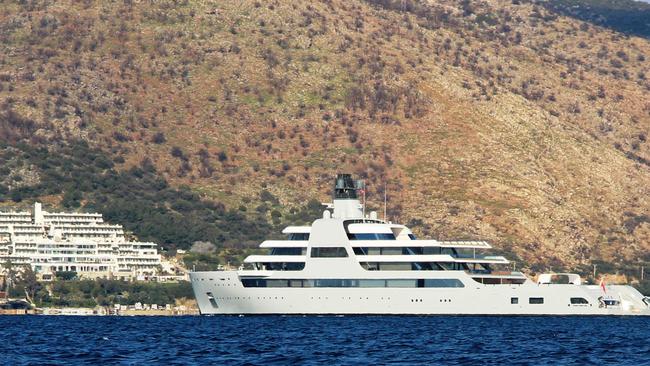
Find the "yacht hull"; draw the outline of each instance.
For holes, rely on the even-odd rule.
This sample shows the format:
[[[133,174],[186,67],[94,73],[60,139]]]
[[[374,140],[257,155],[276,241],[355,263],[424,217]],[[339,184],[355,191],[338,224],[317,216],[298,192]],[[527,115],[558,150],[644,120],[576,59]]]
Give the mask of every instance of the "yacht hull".
[[[215,271],[211,272],[191,272],[190,277],[194,292],[201,314],[340,314],[447,315],[555,315],[559,316],[574,315],[650,315],[650,309],[639,292],[630,286],[607,286],[606,292],[598,286],[563,284],[536,284],[529,281],[520,285],[485,285],[462,277],[466,286],[462,288],[261,288],[243,287],[237,271]],[[602,298],[618,300],[618,305],[603,306]],[[587,300],[588,304],[571,304],[571,298],[581,298]],[[538,302],[541,297],[544,303],[530,303]]]

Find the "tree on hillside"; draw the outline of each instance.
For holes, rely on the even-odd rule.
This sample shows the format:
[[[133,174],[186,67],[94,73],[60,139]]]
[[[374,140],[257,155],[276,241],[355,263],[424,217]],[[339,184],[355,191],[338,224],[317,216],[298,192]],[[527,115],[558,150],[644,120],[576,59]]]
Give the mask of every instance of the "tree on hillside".
[[[23,287],[27,301],[33,304],[34,303],[33,299],[34,299],[36,293],[41,289],[42,285],[38,281],[35,274],[30,265],[23,266],[23,268],[19,285]]]

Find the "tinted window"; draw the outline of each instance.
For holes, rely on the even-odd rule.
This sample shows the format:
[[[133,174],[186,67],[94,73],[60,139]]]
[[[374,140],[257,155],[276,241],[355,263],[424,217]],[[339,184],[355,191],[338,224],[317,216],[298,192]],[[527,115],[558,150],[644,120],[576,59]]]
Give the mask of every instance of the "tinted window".
[[[441,267],[435,263],[427,262],[415,262],[411,264],[411,270],[441,270]]]
[[[570,299],[571,304],[589,304],[589,303],[586,299],[578,297],[574,297]]]
[[[349,233],[347,237],[351,240],[395,240],[395,236],[393,234],[381,233],[359,233],[355,234]]]
[[[391,280],[386,280],[386,287],[409,288],[413,288],[418,287],[418,280],[416,279],[389,279]]]
[[[422,287],[433,287],[456,288],[460,288],[464,287],[464,285],[460,280],[456,279],[425,279],[424,282],[424,286]]]
[[[511,300],[511,304],[518,304],[518,298],[516,297],[512,297]]]
[[[358,247],[354,247],[353,250],[354,254],[357,255],[367,255],[368,251],[368,248]]]
[[[445,269],[448,270],[467,270],[469,269],[467,264],[465,263],[451,262],[443,262],[439,264]]]
[[[382,279],[293,279],[289,280],[281,279],[241,279],[243,287],[304,287],[355,288],[359,287],[364,288],[375,288],[379,287],[404,288],[427,287],[464,287],[461,281],[454,279],[390,279],[388,280]]]
[[[439,264],[431,262],[359,262],[363,269],[370,270],[393,271],[400,270],[404,271],[415,270],[420,270],[424,271],[429,270],[444,270]]]
[[[243,286],[246,287],[266,287],[266,280],[262,279],[242,279],[241,281]]]
[[[331,258],[344,257],[348,257],[346,249],[342,247],[319,247],[311,249],[311,257],[320,258]]]
[[[408,237],[412,240],[417,240],[416,236],[413,234],[408,234]]]
[[[306,253],[304,253],[306,249],[304,248],[273,248],[270,254],[273,255],[303,255]]]
[[[407,255],[420,255],[424,254],[423,248],[421,247],[406,247],[402,248],[402,254]]]
[[[306,281],[310,281],[314,283],[313,286],[316,287],[358,287],[358,280],[340,279],[318,279],[316,280],[304,280]]]
[[[268,263],[263,263],[263,265],[266,270],[281,271],[298,271],[304,269],[305,263],[303,262],[270,262]]]
[[[293,234],[289,234],[288,240],[309,240],[310,234],[308,233],[291,233]]]
[[[277,280],[273,279],[275,280],[266,280],[266,287],[288,287],[289,280]]]
[[[358,255],[411,255],[434,254],[439,254],[439,250],[433,250],[428,248],[418,247],[353,247],[354,253]]]
[[[530,298],[529,299],[529,304],[542,304],[544,303],[544,299],[540,297],[532,297]]]

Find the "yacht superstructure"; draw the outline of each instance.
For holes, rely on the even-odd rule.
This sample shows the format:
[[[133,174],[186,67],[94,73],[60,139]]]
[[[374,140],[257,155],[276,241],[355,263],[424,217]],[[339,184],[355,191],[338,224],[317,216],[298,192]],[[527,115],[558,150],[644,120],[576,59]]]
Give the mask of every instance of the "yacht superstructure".
[[[549,315],[650,315],[650,300],[630,286],[605,286],[583,285],[578,275],[570,274],[542,274],[535,283],[520,272],[495,269],[500,266],[508,268],[510,262],[505,257],[484,255],[492,246],[483,241],[452,241],[418,240],[406,226],[378,219],[374,212],[366,217],[357,195],[360,186],[347,173],[336,177],[333,203],[328,205],[323,217],[314,221],[311,226],[291,226],[283,230],[288,240],[266,240],[259,247],[270,250],[268,255],[251,255],[245,259],[245,267],[236,271],[191,272],[190,277],[201,314],[471,314],[516,315],[532,314]]]

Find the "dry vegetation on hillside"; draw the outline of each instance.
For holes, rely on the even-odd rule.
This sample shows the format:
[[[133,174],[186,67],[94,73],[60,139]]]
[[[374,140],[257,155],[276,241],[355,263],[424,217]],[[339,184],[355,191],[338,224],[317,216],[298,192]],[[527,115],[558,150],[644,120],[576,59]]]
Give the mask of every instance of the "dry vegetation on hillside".
[[[81,138],[110,153],[124,170],[149,157],[163,177],[178,187],[185,184],[208,199],[218,199],[233,207],[259,205],[259,191],[267,189],[289,207],[315,197],[326,200],[332,174],[347,170],[369,180],[370,198],[378,202],[388,181],[391,217],[419,225],[422,235],[444,238],[484,238],[535,268],[573,266],[600,259],[619,264],[649,261],[650,229],[650,42],[559,15],[533,2],[513,0],[461,1],[370,0],[366,1],[142,1],[85,2],[28,1],[0,3],[0,139],[12,143],[28,135],[34,143]]]

